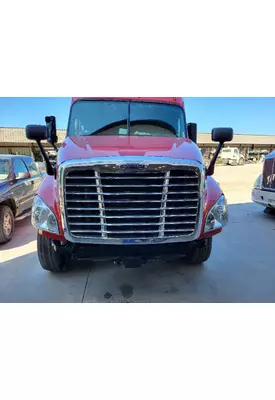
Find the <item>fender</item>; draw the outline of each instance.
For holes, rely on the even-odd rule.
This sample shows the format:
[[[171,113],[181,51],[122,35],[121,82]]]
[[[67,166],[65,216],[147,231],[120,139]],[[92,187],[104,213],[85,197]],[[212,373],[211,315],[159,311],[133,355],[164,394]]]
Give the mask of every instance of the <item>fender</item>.
[[[206,221],[207,216],[209,212],[219,198],[223,193],[220,187],[213,177],[207,177],[206,180],[206,188],[204,200],[204,205],[203,219],[201,235],[199,239],[203,239],[209,237],[211,237],[218,234],[222,231],[222,229],[218,229],[218,230],[206,233],[204,233],[204,229]]]
[[[52,176],[46,176],[42,182],[39,188],[37,193],[54,213],[57,219],[60,235],[53,234],[45,231],[39,230],[39,234],[48,237],[52,239],[61,241],[62,242],[66,242],[66,239],[64,237],[64,233],[62,225],[61,218],[59,202],[59,197],[56,179]]]

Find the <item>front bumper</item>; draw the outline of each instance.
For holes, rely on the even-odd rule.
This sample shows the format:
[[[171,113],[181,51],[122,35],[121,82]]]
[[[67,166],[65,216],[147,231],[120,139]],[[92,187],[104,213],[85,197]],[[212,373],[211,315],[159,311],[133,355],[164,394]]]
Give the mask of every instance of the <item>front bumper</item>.
[[[261,205],[265,207],[270,207],[275,208],[275,192],[271,191],[265,191],[258,189],[253,189],[252,194],[252,201],[257,204]]]
[[[196,248],[205,246],[205,240],[198,240],[193,242],[179,243],[173,243],[162,245],[142,245],[138,246],[132,245],[125,246],[115,245],[100,245],[67,243],[66,245],[60,245],[60,242],[51,241],[55,250],[63,253],[65,257],[71,260],[80,260],[86,261],[90,260],[95,261],[122,260],[141,259],[145,262],[154,259],[171,259],[186,256],[195,246]]]

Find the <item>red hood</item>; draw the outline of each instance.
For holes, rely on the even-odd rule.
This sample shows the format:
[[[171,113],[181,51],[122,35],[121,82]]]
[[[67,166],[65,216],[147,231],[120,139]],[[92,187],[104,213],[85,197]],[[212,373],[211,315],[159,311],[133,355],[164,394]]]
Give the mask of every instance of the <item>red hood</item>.
[[[60,164],[68,160],[75,159],[84,159],[97,157],[126,156],[144,156],[167,157],[179,159],[186,159],[198,161],[202,163],[203,161],[201,153],[197,145],[188,139],[181,139],[166,137],[141,137],[119,136],[98,136],[94,137],[90,136],[81,136],[77,137],[67,137],[61,146],[58,155],[58,163]]]

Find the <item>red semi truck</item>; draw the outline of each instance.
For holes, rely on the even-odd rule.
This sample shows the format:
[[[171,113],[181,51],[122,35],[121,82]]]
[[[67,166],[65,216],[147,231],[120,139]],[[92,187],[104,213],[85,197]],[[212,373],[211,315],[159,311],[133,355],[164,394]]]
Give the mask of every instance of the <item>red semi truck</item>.
[[[41,141],[46,139],[56,149],[57,138],[55,117],[46,117],[46,125],[27,125],[26,134],[28,139],[37,141],[46,163],[48,176],[44,179],[34,200],[32,211],[32,224],[38,229],[37,246],[39,259],[43,268],[53,272],[66,271],[74,267],[74,260],[119,260],[129,267],[139,266],[148,259],[185,256],[190,264],[204,263],[211,254],[213,236],[220,233],[227,222],[227,204],[222,190],[213,178],[215,162],[225,142],[233,139],[233,128],[215,128],[212,132],[212,141],[220,142],[209,166],[205,167],[201,153],[197,145],[197,125],[193,123],[187,124],[183,99],[178,97],[124,97],[120,98],[72,98],[66,138],[59,149],[55,167],[50,163]]]

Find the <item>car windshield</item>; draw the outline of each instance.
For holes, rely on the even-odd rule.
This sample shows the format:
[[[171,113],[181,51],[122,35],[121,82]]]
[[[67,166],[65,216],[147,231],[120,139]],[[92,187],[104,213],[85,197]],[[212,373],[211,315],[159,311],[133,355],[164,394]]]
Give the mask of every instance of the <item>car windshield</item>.
[[[9,174],[9,164],[8,160],[0,160],[0,181],[6,180],[8,178]]]
[[[179,106],[171,104],[164,104],[148,102],[118,101],[109,101],[105,100],[97,101],[83,100],[77,102],[72,106],[68,129],[68,136],[119,135],[169,137],[173,136],[180,137],[187,137],[185,117],[183,109]]]

